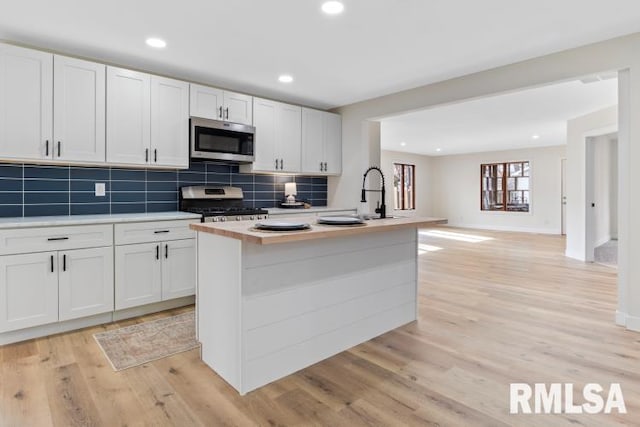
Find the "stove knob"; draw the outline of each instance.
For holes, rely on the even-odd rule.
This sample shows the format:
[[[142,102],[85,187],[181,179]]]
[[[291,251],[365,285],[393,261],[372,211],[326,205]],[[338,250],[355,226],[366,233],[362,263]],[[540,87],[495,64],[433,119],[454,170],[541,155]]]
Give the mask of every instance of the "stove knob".
[[[243,220],[242,219],[242,217],[240,216],[236,216],[236,220],[239,221]]]
[[[254,216],[252,214],[250,217],[250,220],[254,220]]]
[[[224,222],[228,219],[225,217],[220,217],[220,221],[223,222]]]
[[[212,222],[218,222],[219,218],[217,217],[213,217],[212,220]]]

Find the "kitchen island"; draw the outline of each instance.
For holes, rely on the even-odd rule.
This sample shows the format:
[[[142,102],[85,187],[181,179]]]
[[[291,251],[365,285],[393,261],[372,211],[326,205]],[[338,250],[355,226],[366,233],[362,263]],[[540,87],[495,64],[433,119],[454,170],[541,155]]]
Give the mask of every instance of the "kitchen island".
[[[292,232],[275,232],[255,230],[249,222],[192,224],[191,228],[197,231],[198,262],[196,310],[197,318],[197,336],[202,345],[202,360],[241,394],[248,392],[416,319],[417,313],[417,229],[447,222],[443,219],[420,217],[370,220],[359,226],[332,226],[316,224],[316,217],[306,217],[312,229]]]

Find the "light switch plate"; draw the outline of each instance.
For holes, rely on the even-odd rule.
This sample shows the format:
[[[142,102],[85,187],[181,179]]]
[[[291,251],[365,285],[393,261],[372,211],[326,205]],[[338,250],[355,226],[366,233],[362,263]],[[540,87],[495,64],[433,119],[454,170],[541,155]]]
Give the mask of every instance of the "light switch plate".
[[[106,196],[106,184],[104,183],[95,183],[95,196]]]

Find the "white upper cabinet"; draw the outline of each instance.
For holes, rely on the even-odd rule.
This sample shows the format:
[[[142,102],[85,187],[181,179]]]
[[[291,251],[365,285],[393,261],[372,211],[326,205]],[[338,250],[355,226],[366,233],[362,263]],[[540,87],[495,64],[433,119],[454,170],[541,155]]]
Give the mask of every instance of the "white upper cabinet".
[[[190,84],[190,115],[195,117],[239,123],[249,125],[253,125],[253,97],[248,95],[226,91],[211,87],[194,84]]]
[[[306,108],[302,108],[302,172],[311,174],[322,175],[339,175],[342,170],[342,144],[341,137],[342,133],[341,124],[341,116],[336,114]]]
[[[161,166],[188,168],[189,164],[189,148],[188,144],[189,128],[189,83],[161,77],[151,76],[151,146],[150,164]]]
[[[150,132],[151,110],[150,96],[151,86],[151,78],[149,74],[113,67],[107,67],[107,124],[106,128],[107,146],[107,161],[114,163],[144,165],[149,163],[151,146]]]
[[[324,140],[323,136],[324,128],[324,114],[322,111],[304,108],[302,110],[302,168],[303,172],[312,173],[324,173]]]
[[[223,90],[206,86],[194,84],[190,84],[190,116],[215,120],[223,120]]]
[[[0,43],[0,157],[20,159],[39,159],[51,156],[52,144],[53,75],[53,54],[33,50]]]
[[[186,168],[189,162],[188,131],[189,109],[189,84],[185,82],[114,67],[107,67],[107,161],[111,163]]]
[[[241,172],[300,172],[301,128],[301,107],[291,105],[259,98],[254,98],[253,104],[254,114],[254,125],[256,129],[255,140],[255,161],[251,164],[241,166]]]
[[[278,143],[278,156],[280,159],[279,172],[300,172],[301,168],[301,107],[287,104],[278,103],[277,113],[276,136]]]
[[[342,173],[342,119],[340,115],[326,112],[324,114],[324,155],[324,172],[333,175],[338,175]]]
[[[232,92],[224,91],[224,104],[223,106],[224,120],[235,123],[239,123],[249,125],[253,125],[253,97],[251,96]]]
[[[240,165],[243,170],[248,168],[259,171],[276,171],[279,164],[277,149],[276,126],[277,120],[277,103],[273,101],[258,98],[254,98],[254,125],[256,132],[254,139],[254,153],[255,161],[250,165]]]
[[[105,143],[105,76],[106,66],[102,64],[56,55],[54,59],[54,106],[53,111],[54,135],[51,153],[52,159],[67,161],[106,162]]]

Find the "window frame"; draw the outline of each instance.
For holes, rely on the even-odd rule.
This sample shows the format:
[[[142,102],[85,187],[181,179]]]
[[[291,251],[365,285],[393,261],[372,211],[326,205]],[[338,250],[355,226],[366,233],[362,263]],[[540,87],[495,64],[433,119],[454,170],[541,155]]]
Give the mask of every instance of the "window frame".
[[[416,205],[415,201],[416,195],[416,169],[415,164],[397,162],[393,162],[394,174],[394,180],[393,184],[394,192],[394,210],[399,211],[405,211],[416,210]],[[399,207],[395,205],[395,195],[397,192],[396,184],[395,180],[396,172],[398,166],[401,166],[402,171],[402,175],[400,181],[400,186],[404,189],[406,181],[406,173],[405,168],[411,168],[411,174],[411,207],[406,207],[406,201],[404,195],[404,191],[400,191],[401,197],[399,201]]]
[[[528,214],[532,213],[532,162],[529,160],[523,160],[519,161],[510,161],[487,163],[480,164],[480,208],[481,212],[502,212]],[[502,181],[501,189],[497,190],[502,192],[501,209],[485,209],[483,204],[485,191],[484,186],[485,178],[484,171],[485,167],[492,167],[494,166],[502,166],[503,173],[501,177]],[[511,191],[519,191],[528,193],[528,197],[527,210],[508,209],[509,202],[509,195]],[[517,190],[517,180],[516,183],[516,190],[508,190],[508,178],[528,178],[528,190]],[[511,177],[509,173],[510,166],[515,164],[521,164],[524,174],[524,164],[528,164],[528,174],[520,177]],[[496,179],[499,177],[492,177]]]

